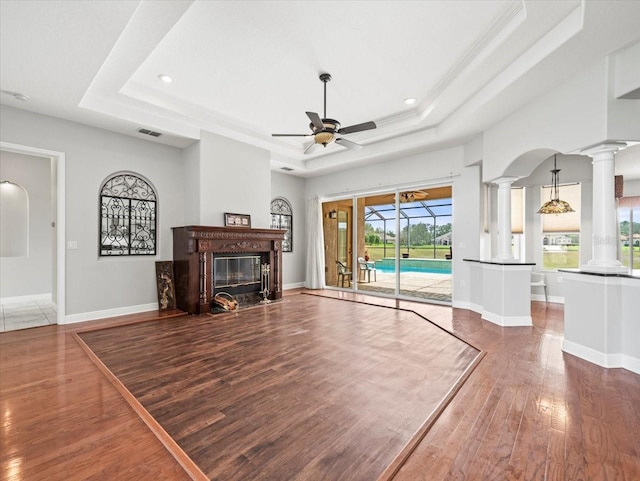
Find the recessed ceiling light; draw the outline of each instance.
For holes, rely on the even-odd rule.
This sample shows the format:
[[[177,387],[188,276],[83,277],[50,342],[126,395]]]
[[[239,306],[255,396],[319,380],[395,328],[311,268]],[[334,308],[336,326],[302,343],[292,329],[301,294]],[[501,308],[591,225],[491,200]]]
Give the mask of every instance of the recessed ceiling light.
[[[161,74],[157,76],[161,81],[168,84],[173,82],[173,78],[170,76],[165,74]]]
[[[416,103],[417,101],[417,99],[415,98],[407,98],[405,99],[404,100],[404,104],[408,105],[412,105]]]

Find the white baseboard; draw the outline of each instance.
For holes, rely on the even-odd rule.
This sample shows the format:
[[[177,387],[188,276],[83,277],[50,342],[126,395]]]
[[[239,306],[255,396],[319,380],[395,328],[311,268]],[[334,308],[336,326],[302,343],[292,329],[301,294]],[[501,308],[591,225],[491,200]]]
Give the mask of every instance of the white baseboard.
[[[147,304],[123,307],[97,311],[66,315],[65,318],[64,324],[74,323],[100,319],[124,315],[150,311],[159,309],[157,302]]]
[[[628,370],[640,375],[640,359],[622,353],[622,367]]]
[[[39,294],[20,296],[6,297],[0,298],[0,304],[4,305],[5,304],[26,302],[33,301],[52,301],[52,293],[45,293],[43,294]]]
[[[504,316],[487,311],[483,309],[481,317],[486,320],[493,323],[503,327],[515,327],[532,326],[532,320],[531,316]]]
[[[562,296],[548,296],[547,299],[548,302],[553,303],[564,304],[565,302],[564,297]],[[543,294],[531,294],[531,299],[535,301],[540,301],[544,302],[545,298]]]
[[[465,301],[456,300],[454,299],[452,303],[452,307],[462,309],[470,310],[474,312],[482,314],[483,310],[482,306],[479,305],[471,302]]]
[[[283,290],[288,290],[300,288],[304,288],[305,287],[305,283],[303,282],[297,282],[299,283],[284,284],[283,286]]]
[[[575,356],[587,361],[605,368],[623,368],[640,375],[640,359],[621,353],[606,354],[591,348],[569,341],[565,339],[563,342],[562,350],[567,353]]]

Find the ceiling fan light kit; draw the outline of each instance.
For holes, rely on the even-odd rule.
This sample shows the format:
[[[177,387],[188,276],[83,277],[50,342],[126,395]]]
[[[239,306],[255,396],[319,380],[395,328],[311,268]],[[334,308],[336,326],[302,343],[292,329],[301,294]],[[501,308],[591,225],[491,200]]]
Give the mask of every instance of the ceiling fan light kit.
[[[271,134],[275,137],[285,136],[302,137],[306,137],[313,136],[314,142],[305,150],[305,154],[311,153],[314,149],[315,145],[321,145],[326,148],[327,145],[334,142],[342,146],[352,150],[358,150],[363,147],[356,143],[343,138],[341,135],[374,129],[376,128],[376,124],[372,121],[343,128],[341,128],[341,123],[334,119],[327,118],[326,111],[326,90],[327,84],[331,79],[331,75],[327,73],[323,73],[318,77],[324,83],[324,105],[323,118],[320,118],[318,114],[314,112],[305,112],[311,121],[309,125],[311,132],[310,134]]]

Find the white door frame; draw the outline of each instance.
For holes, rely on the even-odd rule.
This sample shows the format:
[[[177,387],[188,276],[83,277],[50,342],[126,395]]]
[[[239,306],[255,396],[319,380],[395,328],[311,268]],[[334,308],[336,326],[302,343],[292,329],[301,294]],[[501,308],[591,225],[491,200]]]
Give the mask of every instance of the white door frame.
[[[57,296],[56,300],[57,308],[57,324],[65,324],[65,303],[66,297],[65,292],[66,266],[65,262],[66,246],[65,209],[65,153],[34,147],[0,141],[0,150],[22,154],[49,158],[56,166],[56,185],[57,189],[56,204],[56,239],[57,243],[56,262],[56,286]]]

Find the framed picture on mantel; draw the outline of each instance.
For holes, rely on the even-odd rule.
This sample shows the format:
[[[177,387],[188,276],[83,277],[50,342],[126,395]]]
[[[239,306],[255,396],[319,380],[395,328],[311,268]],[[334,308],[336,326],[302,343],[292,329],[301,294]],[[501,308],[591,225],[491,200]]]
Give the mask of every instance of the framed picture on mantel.
[[[227,227],[236,227],[251,228],[251,219],[250,215],[230,213],[224,213],[225,225]]]

